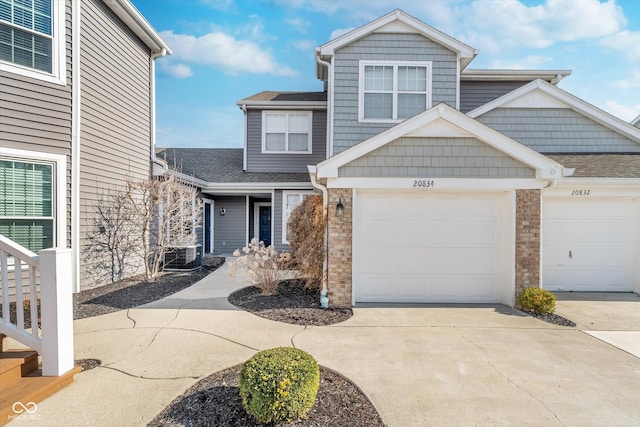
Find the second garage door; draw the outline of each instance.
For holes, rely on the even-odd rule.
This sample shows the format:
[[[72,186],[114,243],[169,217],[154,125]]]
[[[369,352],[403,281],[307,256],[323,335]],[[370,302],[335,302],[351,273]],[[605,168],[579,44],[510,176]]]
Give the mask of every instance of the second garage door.
[[[543,204],[543,287],[550,290],[577,291],[632,291],[633,281],[635,229],[635,205],[633,199],[621,198],[585,198],[547,197]]]
[[[504,209],[505,193],[453,193],[385,191],[357,191],[354,223],[354,294],[356,302],[410,302],[493,303],[500,302],[500,291],[504,276]]]

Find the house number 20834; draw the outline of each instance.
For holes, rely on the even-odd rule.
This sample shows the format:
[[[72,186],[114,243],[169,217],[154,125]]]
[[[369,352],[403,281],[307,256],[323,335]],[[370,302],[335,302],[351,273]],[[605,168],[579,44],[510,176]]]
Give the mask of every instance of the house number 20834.
[[[416,188],[431,188],[435,186],[435,182],[432,180],[414,180],[413,183],[413,187]]]
[[[572,196],[589,196],[590,194],[590,190],[572,190],[571,193]]]

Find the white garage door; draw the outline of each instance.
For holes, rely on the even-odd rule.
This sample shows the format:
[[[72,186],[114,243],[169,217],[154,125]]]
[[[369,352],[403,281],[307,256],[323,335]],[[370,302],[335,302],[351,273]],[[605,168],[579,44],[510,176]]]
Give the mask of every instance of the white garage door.
[[[553,197],[546,197],[543,203],[543,287],[548,290],[581,291],[631,291],[633,282],[634,236],[634,203],[631,199],[599,198],[572,199]]]
[[[454,193],[446,194],[418,192],[391,192],[357,191],[354,225],[354,293],[356,302],[417,302],[492,303],[499,302],[503,271],[504,245],[503,228],[504,195],[499,193]]]

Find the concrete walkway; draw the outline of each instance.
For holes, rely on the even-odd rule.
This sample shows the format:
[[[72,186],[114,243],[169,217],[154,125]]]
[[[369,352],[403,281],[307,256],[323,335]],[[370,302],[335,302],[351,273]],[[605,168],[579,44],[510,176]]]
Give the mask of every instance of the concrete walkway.
[[[346,375],[366,392],[389,426],[468,425],[582,425],[639,425],[640,359],[573,328],[556,327],[502,306],[470,306],[364,307],[355,309],[353,317],[342,324],[325,327],[304,327],[273,322],[233,308],[226,301],[227,292],[245,285],[242,278],[229,278],[226,265],[198,283],[164,300],[138,308],[75,322],[76,358],[99,358],[104,364],[100,367],[77,375],[75,383],[38,405],[37,420],[18,420],[9,425],[86,426],[144,426],[161,410],[197,380],[214,372],[243,362],[259,350],[292,344],[309,352],[322,364]]]

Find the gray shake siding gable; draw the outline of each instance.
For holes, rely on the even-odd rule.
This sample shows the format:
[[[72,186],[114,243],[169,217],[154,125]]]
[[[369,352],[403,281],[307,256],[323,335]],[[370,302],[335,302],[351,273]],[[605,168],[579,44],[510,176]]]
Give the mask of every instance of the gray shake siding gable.
[[[306,110],[302,107],[301,111],[312,111],[312,154],[288,154],[262,153],[262,110],[255,110],[251,109],[247,111],[247,172],[271,172],[304,173],[308,171],[307,166],[319,163],[326,158],[326,135],[327,117],[326,110]]]
[[[410,61],[432,61],[432,105],[444,102],[456,108],[457,66],[457,57],[456,53],[418,34],[373,33],[336,51],[334,58],[334,130],[333,149],[336,154],[373,136],[393,126],[395,123],[358,123],[358,112],[359,60]]]
[[[63,246],[69,246],[71,242],[71,157],[72,96],[71,92],[72,82],[71,51],[72,47],[71,26],[72,5],[71,0],[65,1],[66,60],[66,85],[50,83],[8,72],[0,71],[0,146],[13,149],[59,154],[67,156],[67,189],[66,200],[67,210],[67,230],[58,230],[58,236]]]
[[[537,151],[544,153],[573,153],[577,152],[592,153],[617,153],[627,152],[640,153],[640,145],[630,140],[610,129],[570,109],[557,108],[543,109],[521,108],[497,108],[478,117],[477,120]]]
[[[413,138],[405,137],[379,148],[365,156],[354,161],[339,169],[339,177],[462,177],[485,178],[534,178],[534,171],[526,165],[509,157],[495,149],[474,138]]]

